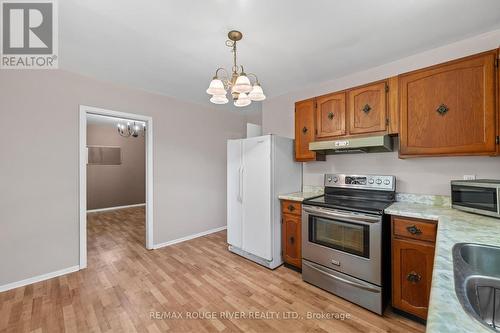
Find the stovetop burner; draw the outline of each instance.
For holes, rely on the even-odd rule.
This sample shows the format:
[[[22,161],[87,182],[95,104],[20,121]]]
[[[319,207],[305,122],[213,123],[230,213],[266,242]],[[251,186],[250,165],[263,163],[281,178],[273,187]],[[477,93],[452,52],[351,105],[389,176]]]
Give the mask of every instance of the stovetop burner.
[[[309,199],[303,201],[303,205],[311,205],[329,208],[377,214],[383,214],[384,210],[395,201],[395,176],[366,175],[325,174],[325,195]]]
[[[382,214],[385,209],[393,203],[393,201],[385,201],[373,200],[366,198],[361,198],[340,196],[328,195],[322,195],[324,196],[308,199],[303,201],[303,205],[312,205],[330,208],[369,213],[378,214]]]

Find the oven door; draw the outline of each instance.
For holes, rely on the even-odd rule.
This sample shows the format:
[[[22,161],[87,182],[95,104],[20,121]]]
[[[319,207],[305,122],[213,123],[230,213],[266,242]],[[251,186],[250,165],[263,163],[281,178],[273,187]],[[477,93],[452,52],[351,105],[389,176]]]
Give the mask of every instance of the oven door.
[[[303,258],[329,268],[381,286],[382,219],[382,215],[377,215],[345,211],[312,206],[304,205],[302,215],[302,252]]]

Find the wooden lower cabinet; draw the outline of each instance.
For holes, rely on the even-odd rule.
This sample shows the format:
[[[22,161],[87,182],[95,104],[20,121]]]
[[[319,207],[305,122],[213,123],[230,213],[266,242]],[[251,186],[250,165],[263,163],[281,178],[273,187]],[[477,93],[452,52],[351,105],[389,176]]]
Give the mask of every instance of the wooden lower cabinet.
[[[393,248],[393,291],[392,302],[394,307],[412,314],[424,319],[427,317],[429,299],[431,283],[434,254],[434,246],[429,244],[422,244],[415,241],[408,241],[395,239],[392,244]]]
[[[288,201],[284,200],[282,202],[282,253],[284,262],[297,268],[301,269],[301,258],[302,260],[301,251],[301,202]]]
[[[427,316],[433,268],[435,245],[435,228],[436,222],[392,216],[392,306],[395,308],[416,316],[425,320]],[[433,239],[430,241],[416,240],[414,236],[430,232],[434,233],[428,237],[424,239]],[[403,235],[401,230],[408,230],[408,236]]]

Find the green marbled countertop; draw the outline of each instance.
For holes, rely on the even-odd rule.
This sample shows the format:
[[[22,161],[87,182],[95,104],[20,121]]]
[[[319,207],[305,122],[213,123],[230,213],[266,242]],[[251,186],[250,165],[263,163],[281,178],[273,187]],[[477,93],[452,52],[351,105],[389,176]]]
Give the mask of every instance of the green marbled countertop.
[[[294,192],[296,193],[283,194],[278,196],[279,199],[284,200],[288,200],[301,202],[307,199],[322,195],[322,193],[314,192]]]
[[[437,332],[441,333],[448,332],[492,332],[467,314],[463,309],[455,293],[454,286],[452,248],[455,243],[464,242],[479,243],[500,246],[500,219],[462,212],[451,208],[406,202],[396,202],[385,210],[386,214],[426,219],[437,220],[438,224],[430,300],[426,332]]]
[[[277,197],[282,200],[288,200],[302,202],[303,200],[323,195],[324,192],[323,187],[318,186],[314,186],[304,185],[304,186],[301,192],[298,192],[286,194],[281,194]]]

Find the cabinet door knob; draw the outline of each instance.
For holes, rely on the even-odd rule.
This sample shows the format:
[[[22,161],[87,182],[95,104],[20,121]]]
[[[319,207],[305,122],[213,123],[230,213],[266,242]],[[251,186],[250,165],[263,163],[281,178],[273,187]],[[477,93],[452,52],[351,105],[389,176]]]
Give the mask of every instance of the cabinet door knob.
[[[333,112],[329,112],[328,115],[328,119],[331,120],[334,118],[334,113]]]
[[[296,208],[292,205],[289,205],[288,208],[289,211],[294,211],[295,209]]]
[[[445,104],[441,104],[441,106],[440,104],[436,110],[440,115],[444,116],[449,110],[449,109]]]
[[[293,244],[294,244],[295,240],[293,236],[291,236],[290,239],[290,243]]]
[[[422,276],[417,273],[413,271],[411,271],[407,276],[407,280],[412,283],[417,283],[421,280]]]
[[[413,226],[409,226],[406,228],[408,231],[408,232],[414,235],[421,234],[422,232],[418,227],[417,229],[416,225],[411,225]]]
[[[372,108],[371,107],[369,104],[365,104],[365,105],[362,110],[366,114],[371,111]]]
[[[303,127],[302,131],[304,134],[307,133],[308,130],[307,127]]]

